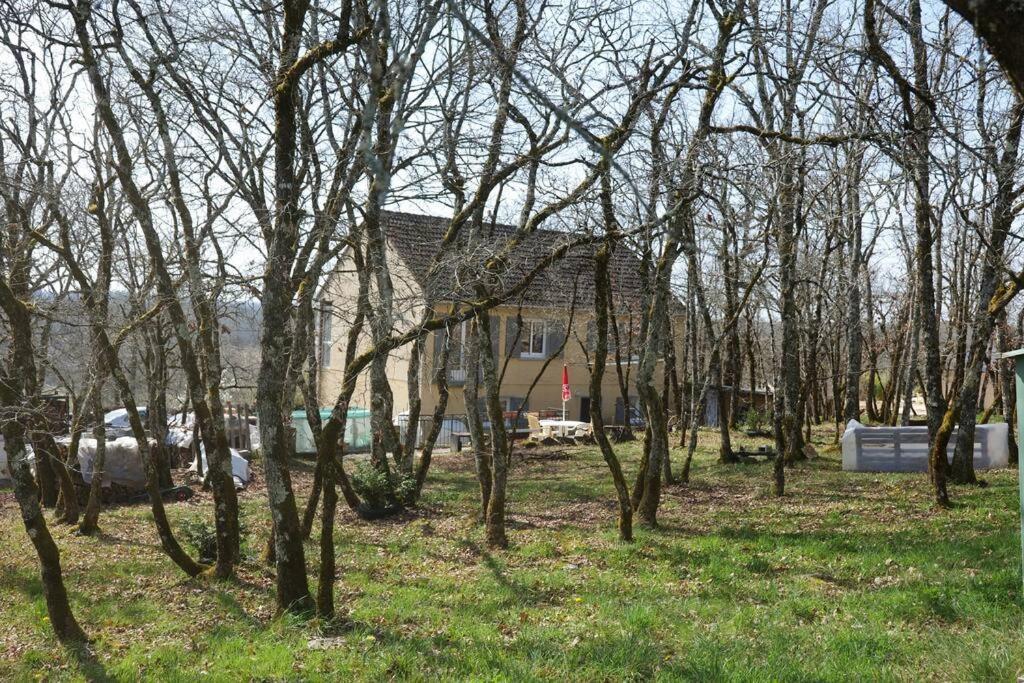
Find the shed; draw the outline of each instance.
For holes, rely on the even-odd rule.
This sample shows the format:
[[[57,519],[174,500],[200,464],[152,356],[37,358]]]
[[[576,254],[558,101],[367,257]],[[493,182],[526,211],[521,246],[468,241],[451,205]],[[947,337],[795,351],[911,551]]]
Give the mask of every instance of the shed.
[[[772,399],[772,393],[766,389],[752,389],[748,387],[738,387],[738,417],[740,418],[750,410],[756,410],[763,413],[768,413]],[[720,407],[719,394],[718,388],[713,386],[708,388],[704,409],[704,427],[718,427],[721,411]],[[723,384],[721,394],[724,400],[731,401],[733,386]]]

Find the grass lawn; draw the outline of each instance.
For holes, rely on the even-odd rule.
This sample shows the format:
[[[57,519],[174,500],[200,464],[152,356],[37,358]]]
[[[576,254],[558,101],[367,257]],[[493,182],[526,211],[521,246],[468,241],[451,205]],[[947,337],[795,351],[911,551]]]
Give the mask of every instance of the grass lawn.
[[[104,512],[100,537],[80,538],[55,528],[74,609],[94,643],[91,658],[63,651],[50,635],[34,556],[9,492],[0,493],[0,679],[232,680],[459,679],[486,680],[714,680],[817,681],[844,680],[1012,681],[1024,668],[1016,471],[986,472],[987,488],[954,488],[955,510],[939,513],[930,507],[926,475],[843,474],[829,433],[816,436],[821,457],[788,471],[788,496],[780,502],[770,496],[770,464],[717,465],[714,433],[702,433],[691,485],[666,489],[658,531],[640,530],[630,546],[616,541],[614,497],[607,470],[594,447],[533,453],[513,467],[510,489],[510,551],[489,553],[474,518],[475,482],[469,457],[438,455],[422,507],[401,517],[371,524],[343,511],[337,534],[339,603],[350,613],[346,627],[273,618],[272,577],[257,559],[269,522],[260,490],[242,494],[248,557],[235,583],[187,580],[161,553],[145,507],[123,507]],[[168,507],[174,521],[212,516],[207,493]],[[632,476],[640,449],[634,444],[619,449]]]

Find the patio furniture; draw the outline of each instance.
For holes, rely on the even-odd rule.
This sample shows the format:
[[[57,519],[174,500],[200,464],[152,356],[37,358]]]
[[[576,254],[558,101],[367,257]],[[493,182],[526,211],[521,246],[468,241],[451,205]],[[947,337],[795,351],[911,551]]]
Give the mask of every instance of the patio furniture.
[[[757,450],[749,451],[742,448],[734,452],[736,455],[744,459],[755,460],[760,457],[770,460],[774,459],[776,454],[774,450],[771,446],[759,446]]]
[[[461,452],[463,448],[463,440],[471,443],[471,432],[456,432],[452,435],[455,441],[455,452]],[[526,428],[518,429],[507,429],[508,436],[511,441],[524,440],[530,436],[530,430]],[[489,440],[489,430],[485,430],[484,436],[485,442]]]

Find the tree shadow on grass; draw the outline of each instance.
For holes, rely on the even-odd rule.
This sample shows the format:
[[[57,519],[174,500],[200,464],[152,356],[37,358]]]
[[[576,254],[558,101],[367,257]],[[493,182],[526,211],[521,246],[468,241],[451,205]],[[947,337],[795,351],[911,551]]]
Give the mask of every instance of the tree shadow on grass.
[[[462,539],[459,544],[474,555],[479,557],[484,566],[489,570],[496,581],[518,598],[525,599],[529,596],[530,589],[522,584],[511,579],[495,559],[492,554],[477,543],[469,539]]]
[[[108,674],[89,643],[68,643],[63,646],[68,655],[73,659],[82,676],[88,681],[106,682],[114,680]],[[0,587],[19,591],[31,600],[42,599],[42,584],[37,575],[6,565],[0,567],[0,576],[4,577],[0,583]]]
[[[478,557],[483,565],[491,574],[498,585],[509,592],[517,605],[539,605],[550,604],[557,601],[558,590],[546,590],[530,586],[514,579],[489,551],[469,539],[462,539],[460,545]]]
[[[16,590],[21,593],[30,598],[36,598],[42,596],[42,584],[38,576],[35,572],[30,572],[19,567],[8,565],[0,565],[0,589],[7,589]]]
[[[65,650],[74,660],[81,675],[89,682],[103,683],[114,681],[96,655],[89,643],[74,643],[65,646]]]
[[[158,552],[162,552],[161,546],[157,543],[142,542],[118,536],[101,531],[91,536],[96,540],[104,544],[124,546],[136,548],[143,548],[153,550]]]
[[[211,593],[219,604],[236,619],[252,627],[261,627],[266,624],[257,617],[249,613],[235,595],[225,589],[213,587]]]

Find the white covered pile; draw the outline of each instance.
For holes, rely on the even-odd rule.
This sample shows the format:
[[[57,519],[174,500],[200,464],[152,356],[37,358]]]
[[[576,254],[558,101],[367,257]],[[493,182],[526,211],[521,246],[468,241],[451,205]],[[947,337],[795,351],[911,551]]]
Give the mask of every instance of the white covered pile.
[[[236,489],[241,490],[249,483],[249,465],[247,460],[235,449],[231,447],[231,467]],[[208,476],[209,468],[205,452],[205,448],[201,447],[200,453],[204,475],[204,479]],[[188,470],[194,473],[198,473],[197,463],[194,459]]]
[[[4,440],[2,435],[0,435],[0,483],[9,483],[11,479],[11,475],[8,464],[8,459],[4,444]],[[26,443],[26,448],[29,462],[33,461],[34,456],[31,445]]]
[[[105,469],[102,485],[108,487],[114,483],[133,489],[141,490],[145,488],[146,480],[145,469],[138,447],[137,441],[132,437],[121,437],[106,442]],[[81,474],[87,484],[91,483],[93,474],[96,454],[96,439],[88,437],[82,437],[79,444],[78,459]],[[236,449],[231,449],[232,473],[237,489],[243,489],[249,482],[249,463]],[[203,464],[203,472],[209,472],[205,454],[201,449]],[[189,471],[197,472],[197,464],[193,461]],[[65,437],[61,441],[67,446],[71,438]],[[150,448],[155,447],[156,442],[150,439]]]
[[[146,481],[145,469],[139,451],[138,443],[134,437],[122,437],[107,441],[103,475],[102,486],[107,487],[114,483],[133,489],[141,489],[145,487]],[[78,449],[78,461],[83,479],[87,484],[91,483],[95,466],[97,442],[94,438],[81,437]],[[155,446],[155,441],[150,440],[150,447]]]

